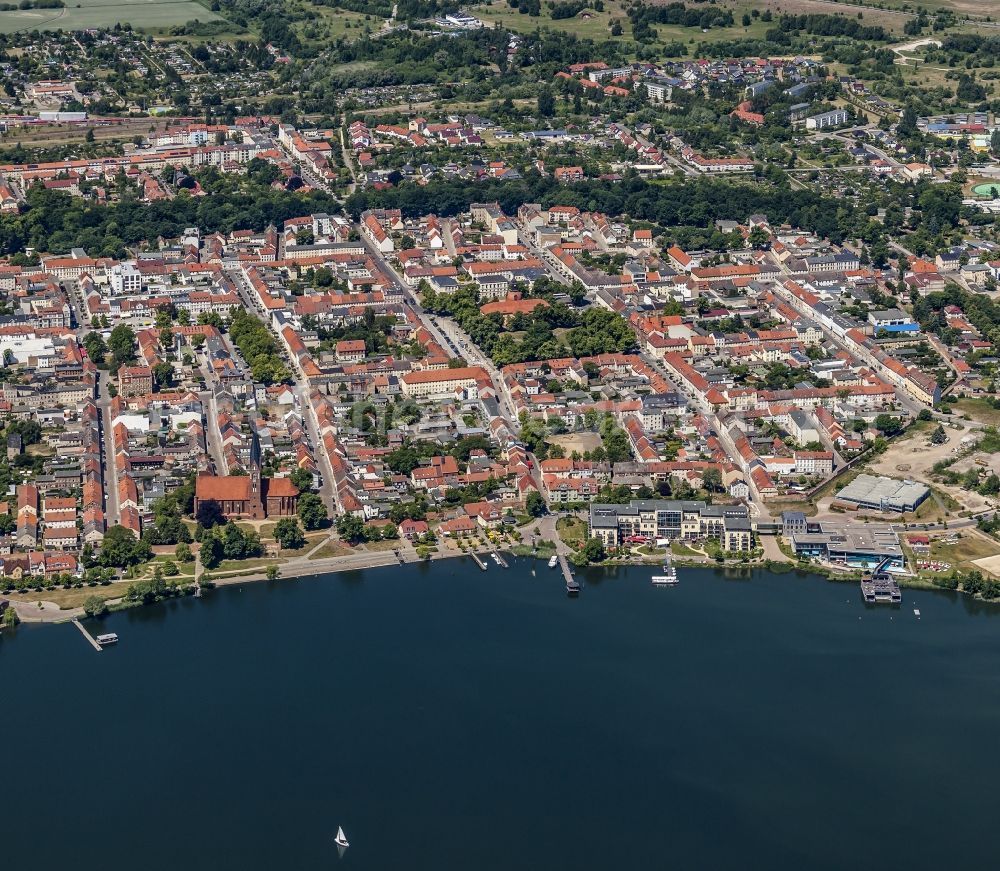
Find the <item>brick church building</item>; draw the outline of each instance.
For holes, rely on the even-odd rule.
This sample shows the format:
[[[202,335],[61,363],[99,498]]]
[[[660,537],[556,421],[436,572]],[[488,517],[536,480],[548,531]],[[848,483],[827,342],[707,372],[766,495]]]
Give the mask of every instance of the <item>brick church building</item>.
[[[196,483],[194,506],[195,517],[199,517],[207,509],[215,509],[227,519],[249,519],[260,520],[268,518],[290,516],[296,513],[299,491],[288,478],[261,478],[261,450],[258,435],[254,430],[251,439],[248,475],[239,476],[221,476],[205,473],[199,474]]]

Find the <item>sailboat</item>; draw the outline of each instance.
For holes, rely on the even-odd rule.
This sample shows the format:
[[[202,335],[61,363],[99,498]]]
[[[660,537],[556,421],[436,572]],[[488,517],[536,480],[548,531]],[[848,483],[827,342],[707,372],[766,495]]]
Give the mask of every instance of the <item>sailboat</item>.
[[[336,836],[334,840],[337,845],[342,848],[346,848],[349,847],[349,843],[344,832],[342,827],[338,826],[338,831]]]

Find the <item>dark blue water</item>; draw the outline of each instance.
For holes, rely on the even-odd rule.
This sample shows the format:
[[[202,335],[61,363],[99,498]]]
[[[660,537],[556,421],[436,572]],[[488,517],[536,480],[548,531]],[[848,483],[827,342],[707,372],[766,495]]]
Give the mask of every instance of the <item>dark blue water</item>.
[[[23,627],[0,643],[4,868],[25,869],[359,869],[705,869],[981,868],[995,866],[995,799],[1000,767],[992,742],[1000,722],[1000,610],[946,594],[905,592],[904,608],[866,609],[856,587],[795,575],[756,574],[738,581],[710,570],[682,570],[679,588],[653,589],[646,569],[590,574],[580,599],[566,599],[559,573],[523,560],[483,574],[468,561],[218,589],[207,597],[117,615],[98,625],[121,636],[119,647],[97,654],[72,626]],[[340,823],[353,844],[342,860],[331,841]]]

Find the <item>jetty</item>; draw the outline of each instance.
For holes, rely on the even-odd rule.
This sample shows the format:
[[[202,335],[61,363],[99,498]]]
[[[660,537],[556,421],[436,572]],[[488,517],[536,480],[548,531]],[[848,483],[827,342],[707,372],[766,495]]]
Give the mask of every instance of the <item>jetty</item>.
[[[510,568],[508,564],[501,554],[499,552],[495,552],[495,557],[497,562],[502,568],[506,569]]]
[[[580,584],[574,579],[567,560],[564,555],[560,555],[558,559],[562,572],[566,586],[567,593],[571,595],[579,594],[580,589]]]
[[[483,572],[487,570],[487,565],[481,558],[478,554],[473,551],[470,551],[470,555],[480,568]]]
[[[82,624],[78,619],[73,619],[72,622],[96,651],[100,652],[104,649],[101,646]]]

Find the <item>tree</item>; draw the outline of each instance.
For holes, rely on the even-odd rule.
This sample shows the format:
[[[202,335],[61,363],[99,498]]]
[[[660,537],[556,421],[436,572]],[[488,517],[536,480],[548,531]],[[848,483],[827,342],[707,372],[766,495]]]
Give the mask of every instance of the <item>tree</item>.
[[[83,605],[84,613],[89,617],[99,617],[105,615],[108,611],[106,601],[98,596],[89,596],[84,600]]]
[[[284,517],[279,520],[275,526],[274,531],[274,535],[275,539],[283,549],[297,549],[302,547],[306,541],[304,534],[297,520],[291,517]]]
[[[770,236],[761,226],[755,226],[751,231],[748,237],[747,241],[750,247],[757,249],[762,249],[768,245],[770,241]]]
[[[897,125],[897,131],[900,136],[907,137],[913,135],[917,130],[917,112],[912,104],[907,104],[902,112],[900,120]]]
[[[339,517],[337,521],[337,532],[341,539],[351,543],[355,543],[364,540],[365,535],[364,531],[365,525],[361,519],[351,514],[346,514]]]
[[[175,556],[176,560],[183,563],[190,563],[194,558],[189,544],[182,542],[177,544],[175,551]]]
[[[707,468],[703,475],[703,485],[706,491],[711,492],[717,492],[722,490],[722,475],[720,470],[715,468]]]
[[[583,546],[580,552],[587,562],[598,562],[603,561],[606,557],[606,551],[602,540],[595,537],[587,540]]]
[[[532,491],[527,496],[525,502],[526,511],[533,517],[540,517],[544,515],[547,509],[544,498],[536,491]]]
[[[933,419],[933,415],[930,409],[924,408],[919,413],[917,417],[918,421],[929,421]]]
[[[201,562],[204,567],[209,569],[214,568],[219,565],[225,556],[224,548],[220,539],[214,535],[206,535],[203,539],[200,551]]]
[[[938,426],[932,434],[929,441],[933,444],[938,445],[946,443],[948,440],[947,434],[943,426],[939,424]]]
[[[94,364],[99,366],[103,364],[107,351],[107,346],[101,334],[94,330],[86,335],[83,341],[84,346],[90,359]]]
[[[312,490],[314,482],[313,473],[306,469],[301,468],[297,468],[290,473],[289,478],[302,495],[308,491]]]
[[[539,89],[537,101],[539,114],[543,117],[551,117],[555,111],[555,102],[553,93],[550,87],[543,86]]]
[[[901,420],[884,413],[877,416],[874,422],[875,427],[886,436],[891,436],[899,432],[902,428],[902,424]]]
[[[313,530],[321,528],[326,522],[328,518],[328,512],[320,497],[316,493],[306,492],[299,497],[297,509],[297,516],[306,530]]]
[[[135,360],[135,335],[133,329],[126,324],[119,324],[111,332],[108,342],[108,346],[117,365],[129,363]]]
[[[168,387],[172,384],[174,372],[173,366],[169,363],[165,362],[160,362],[152,367],[152,373],[155,384],[158,389]]]
[[[99,561],[102,566],[122,568],[147,561],[151,555],[151,549],[148,542],[137,539],[133,532],[128,528],[118,525],[109,528],[106,533],[102,542]]]
[[[271,581],[276,580],[279,576],[280,572],[279,567],[275,564],[271,564],[266,567],[265,574],[267,580]]]

